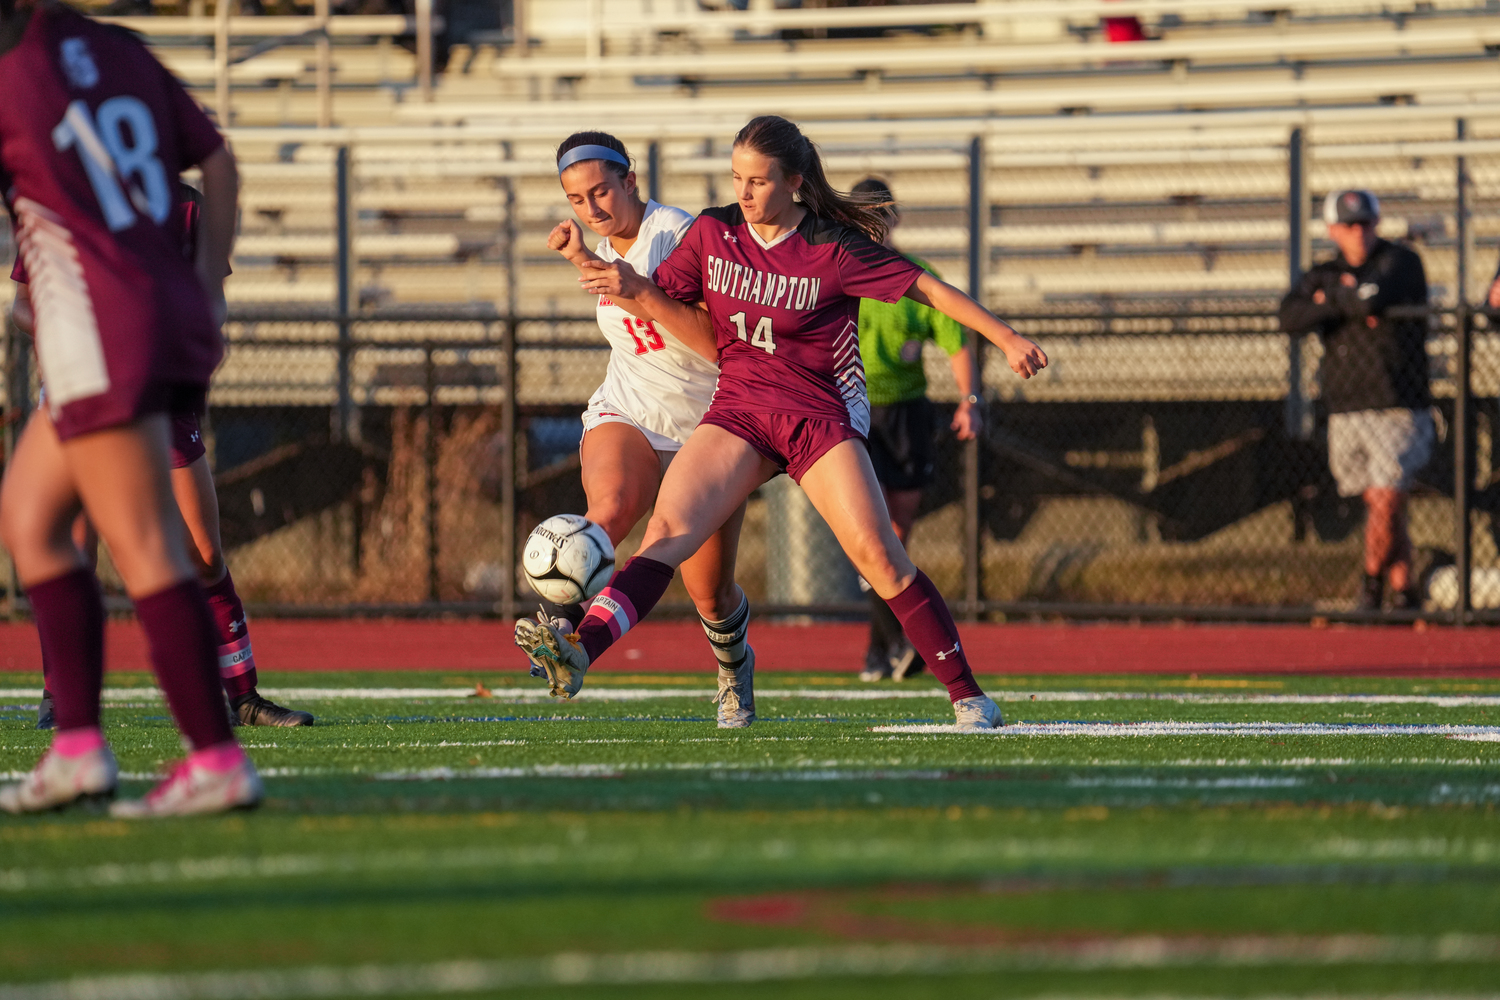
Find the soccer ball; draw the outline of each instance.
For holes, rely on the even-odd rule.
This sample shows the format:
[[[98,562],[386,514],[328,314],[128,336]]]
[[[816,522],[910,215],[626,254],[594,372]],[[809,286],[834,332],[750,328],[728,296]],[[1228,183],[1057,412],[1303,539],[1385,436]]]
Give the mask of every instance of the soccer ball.
[[[578,514],[559,514],[542,521],[528,537],[522,557],[522,568],[530,585],[543,599],[556,604],[577,604],[591,599],[601,591],[614,572],[614,551],[612,543],[602,528]]]

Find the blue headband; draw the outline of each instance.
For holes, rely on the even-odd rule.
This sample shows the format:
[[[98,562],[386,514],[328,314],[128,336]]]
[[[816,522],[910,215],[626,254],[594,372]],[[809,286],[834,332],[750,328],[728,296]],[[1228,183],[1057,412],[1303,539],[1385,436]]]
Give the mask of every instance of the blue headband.
[[[559,175],[569,167],[581,161],[599,159],[624,165],[628,169],[630,165],[628,159],[618,152],[606,146],[586,144],[574,147],[563,154],[558,162]]]

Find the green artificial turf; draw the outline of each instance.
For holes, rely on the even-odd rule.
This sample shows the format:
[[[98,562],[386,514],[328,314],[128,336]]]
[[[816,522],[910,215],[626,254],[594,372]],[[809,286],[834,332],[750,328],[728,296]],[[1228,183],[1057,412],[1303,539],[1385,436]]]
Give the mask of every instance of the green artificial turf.
[[[1429,734],[987,735],[873,732],[873,726],[951,722],[946,701],[929,680],[886,689],[919,697],[812,698],[806,692],[870,692],[845,676],[772,674],[760,679],[759,722],[748,731],[717,731],[704,676],[603,675],[589,685],[616,698],[551,702],[524,675],[310,674],[266,681],[280,701],[318,714],[312,729],[238,731],[266,777],[267,801],[257,813],[132,825],[87,811],[0,819],[0,999],[43,996],[23,984],[123,973],[274,975],[315,967],[377,969],[344,992],[308,992],[294,980],[253,980],[244,996],[455,996],[389,970],[457,961],[488,962],[468,996],[702,997],[706,984],[673,973],[632,982],[633,956],[666,952],[691,956],[783,955],[712,984],[715,997],[982,997],[1056,995],[1478,994],[1500,984],[1500,743]],[[992,678],[1008,721],[1285,723],[1500,726],[1500,704],[1366,702],[1345,695],[1500,697],[1500,681],[1291,678]],[[105,724],[126,776],[121,794],[139,795],[181,748],[148,677],[112,675]],[[33,677],[0,677],[0,773],[29,769],[48,739],[31,728]],[[556,974],[535,964],[563,953],[604,956],[595,972]],[[196,980],[171,980],[172,996],[213,995]],[[397,698],[376,697],[385,688],[448,689]],[[1326,701],[1243,701],[1263,695],[1323,696]]]

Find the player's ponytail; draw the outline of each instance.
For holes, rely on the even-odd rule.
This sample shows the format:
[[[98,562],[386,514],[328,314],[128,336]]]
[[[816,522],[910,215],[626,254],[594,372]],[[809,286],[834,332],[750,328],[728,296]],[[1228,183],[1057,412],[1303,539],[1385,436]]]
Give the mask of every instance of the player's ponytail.
[[[798,195],[802,203],[813,213],[826,219],[861,230],[877,243],[884,240],[890,224],[880,205],[885,200],[839,192],[827,180],[819,152],[815,144],[805,137],[794,123],[778,116],[760,116],[750,121],[736,135],[734,145],[748,148],[777,161],[785,176],[801,175],[802,183]]]

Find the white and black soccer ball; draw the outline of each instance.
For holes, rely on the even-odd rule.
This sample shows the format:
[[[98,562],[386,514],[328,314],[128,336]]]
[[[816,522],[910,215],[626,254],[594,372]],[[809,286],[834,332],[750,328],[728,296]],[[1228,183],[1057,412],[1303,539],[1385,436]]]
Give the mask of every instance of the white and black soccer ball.
[[[614,549],[609,537],[600,526],[579,515],[561,514],[546,519],[533,530],[527,540],[522,557],[522,568],[530,585],[544,599],[556,604],[577,604],[590,600],[604,588],[614,571]]]

